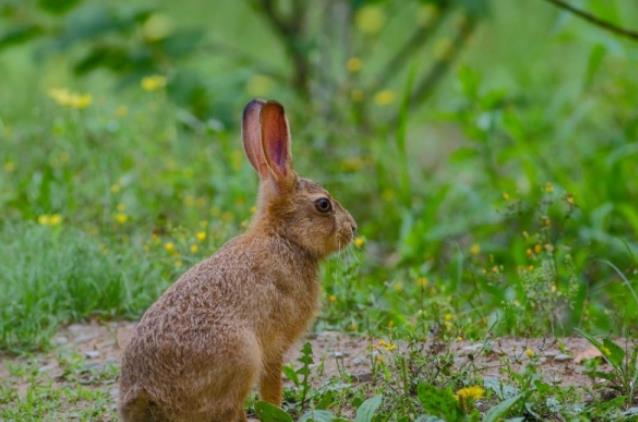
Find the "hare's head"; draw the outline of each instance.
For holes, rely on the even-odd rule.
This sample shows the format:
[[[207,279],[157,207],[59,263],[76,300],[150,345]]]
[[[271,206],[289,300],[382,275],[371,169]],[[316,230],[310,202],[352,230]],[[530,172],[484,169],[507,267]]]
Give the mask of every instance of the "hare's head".
[[[278,102],[254,100],[245,107],[243,117],[243,141],[246,154],[260,178],[260,190],[257,211],[253,224],[254,229],[275,233],[298,245],[317,258],[321,258],[344,247],[352,240],[356,227],[356,223],[348,211],[317,183],[298,176],[292,168],[291,139],[287,121],[283,107]]]

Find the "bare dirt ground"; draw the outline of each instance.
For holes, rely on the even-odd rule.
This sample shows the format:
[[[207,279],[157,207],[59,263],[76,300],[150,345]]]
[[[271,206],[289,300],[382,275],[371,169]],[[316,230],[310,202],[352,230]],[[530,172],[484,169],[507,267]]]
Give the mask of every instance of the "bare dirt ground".
[[[471,363],[482,376],[500,377],[505,364],[515,369],[534,359],[547,382],[585,388],[591,386],[591,381],[584,373],[583,360],[601,356],[584,338],[546,339],[496,338],[480,342],[472,341],[455,341],[444,351],[454,357],[454,366],[458,368]],[[54,348],[51,352],[34,355],[28,359],[36,362],[38,372],[52,383],[68,383],[64,376],[66,369],[61,357],[66,355],[81,356],[88,367],[99,368],[107,366],[117,369],[121,352],[129,340],[134,329],[134,323],[126,322],[95,323],[73,324],[62,329],[53,339]],[[312,383],[319,384],[344,371],[363,383],[371,378],[371,365],[375,350],[380,348],[378,340],[333,332],[323,332],[306,338],[312,345],[315,364],[323,369]],[[17,384],[18,397],[25,394],[28,388],[28,381],[23,382],[11,372],[11,368],[23,361],[25,357],[0,356],[0,379],[13,379]],[[102,389],[108,388],[114,410],[118,395],[117,383],[114,375],[110,380],[96,386]],[[425,344],[422,353],[437,353],[437,344]],[[295,360],[299,352],[299,346],[288,357],[290,361]],[[407,345],[400,345],[398,350],[405,349]],[[91,385],[90,379],[85,384]]]

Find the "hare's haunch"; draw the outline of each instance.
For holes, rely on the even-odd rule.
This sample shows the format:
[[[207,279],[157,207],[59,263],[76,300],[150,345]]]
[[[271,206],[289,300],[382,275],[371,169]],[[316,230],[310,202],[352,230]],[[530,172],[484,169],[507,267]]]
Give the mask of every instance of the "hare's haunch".
[[[319,288],[317,273],[319,260],[350,243],[356,227],[353,217],[324,189],[314,182],[297,176],[293,169],[288,126],[283,107],[278,102],[254,100],[245,107],[243,118],[243,141],[246,155],[260,177],[260,186],[256,212],[249,230],[226,244],[214,255],[187,271],[144,314],[131,341],[124,351],[121,376],[120,411],[124,421],[210,421],[229,422],[246,420],[242,404],[254,385],[259,384],[261,399],[279,405],[282,399],[281,367],[284,353],[305,330],[318,309]]]

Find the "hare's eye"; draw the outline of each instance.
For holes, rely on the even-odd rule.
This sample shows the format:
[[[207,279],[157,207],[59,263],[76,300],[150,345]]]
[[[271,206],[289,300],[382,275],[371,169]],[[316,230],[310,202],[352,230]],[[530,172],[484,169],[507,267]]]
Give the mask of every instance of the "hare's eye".
[[[327,197],[323,197],[318,199],[315,201],[315,207],[319,212],[324,213],[330,212],[332,210],[332,206],[330,201]]]

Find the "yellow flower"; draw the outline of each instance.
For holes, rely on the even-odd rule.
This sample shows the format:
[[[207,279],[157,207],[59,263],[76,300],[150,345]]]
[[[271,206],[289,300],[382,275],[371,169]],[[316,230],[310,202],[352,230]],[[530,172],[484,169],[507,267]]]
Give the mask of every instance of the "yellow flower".
[[[527,256],[531,258],[534,254],[534,253],[531,248],[527,248],[526,253]]]
[[[121,212],[120,212],[115,215],[115,219],[117,223],[121,224],[125,224],[128,220],[128,217],[125,213]]]
[[[206,232],[202,231],[198,231],[196,235],[197,240],[200,240],[198,241],[203,242],[205,240],[206,240],[207,235]]]
[[[575,204],[575,201],[573,195],[570,193],[568,193],[565,198],[568,204],[573,205]]]
[[[454,315],[451,313],[446,313],[444,316],[445,321],[452,321],[454,319]]]
[[[151,92],[163,89],[166,85],[167,81],[166,77],[159,75],[151,75],[143,78],[140,83],[143,90]]]
[[[164,248],[167,252],[172,253],[175,251],[175,246],[173,242],[168,242],[164,243]]]
[[[250,209],[250,213],[253,214],[255,213],[257,209],[256,206],[252,206]]]
[[[196,253],[197,253],[199,249],[197,245],[196,244],[192,244],[190,248],[191,253],[195,254]]]
[[[548,193],[552,193],[554,191],[554,187],[552,183],[551,182],[547,182],[545,185],[545,192]]]
[[[485,391],[482,387],[478,386],[469,386],[471,387],[466,387],[459,389],[456,393],[456,397],[458,401],[464,402],[478,400],[485,396]]]
[[[549,253],[553,252],[554,250],[554,246],[551,244],[550,243],[546,243],[544,246],[545,250]]]
[[[50,225],[57,225],[61,224],[62,220],[62,216],[59,214],[54,214],[50,216]]]
[[[532,359],[536,354],[532,349],[528,347],[525,351],[525,355],[530,359]]]
[[[362,67],[363,63],[361,59],[357,57],[352,57],[347,60],[346,64],[346,68],[349,72],[354,73],[356,73],[360,71]]]
[[[360,248],[362,248],[365,244],[365,238],[361,236],[359,236],[355,238],[353,244],[354,242],[355,247]]]
[[[418,278],[417,278],[416,282],[418,286],[424,288],[428,286],[429,284],[429,279],[426,277],[420,277]]]
[[[263,97],[268,95],[272,90],[275,84],[272,78],[264,75],[259,74],[255,74],[247,81],[246,88],[246,93],[253,97]]]
[[[6,173],[12,173],[15,169],[16,168],[15,164],[11,161],[6,161],[4,164],[3,168]]]
[[[380,339],[377,344],[376,347],[378,349],[382,349],[389,352],[395,351],[397,349],[397,345],[395,343],[387,341],[383,339]]]
[[[522,232],[523,237],[527,239],[529,236],[529,234],[526,230]]]
[[[543,216],[542,219],[543,224],[546,228],[547,227],[551,226],[551,219],[547,216]]]
[[[372,35],[378,33],[384,25],[386,17],[383,9],[381,6],[373,5],[367,5],[362,7],[356,12],[355,21],[356,26],[359,31],[365,34]]]
[[[471,245],[470,250],[470,254],[475,256],[479,254],[481,250],[480,245],[477,243],[475,243]]]
[[[510,196],[508,192],[502,192],[502,196],[505,201],[508,201],[510,198]]]
[[[403,283],[399,281],[398,281],[393,284],[393,288],[396,292],[400,292],[403,291]]]
[[[534,252],[537,254],[541,253],[543,249],[541,245],[540,244],[536,244],[534,247]]]
[[[499,267],[495,265],[495,266],[492,267],[491,270],[493,273],[498,274],[500,271]]]
[[[387,106],[391,104],[395,101],[396,96],[393,90],[385,89],[380,91],[375,94],[373,99],[375,103],[379,106]]]
[[[337,297],[334,295],[329,295],[328,300],[331,303],[335,303],[337,301]]]
[[[116,193],[120,192],[122,187],[121,186],[119,183],[113,183],[115,184],[111,185],[110,190],[112,193]]]
[[[92,103],[92,96],[89,94],[77,94],[63,88],[54,88],[49,91],[48,94],[57,104],[68,107],[78,109],[83,109],[89,107]]]

